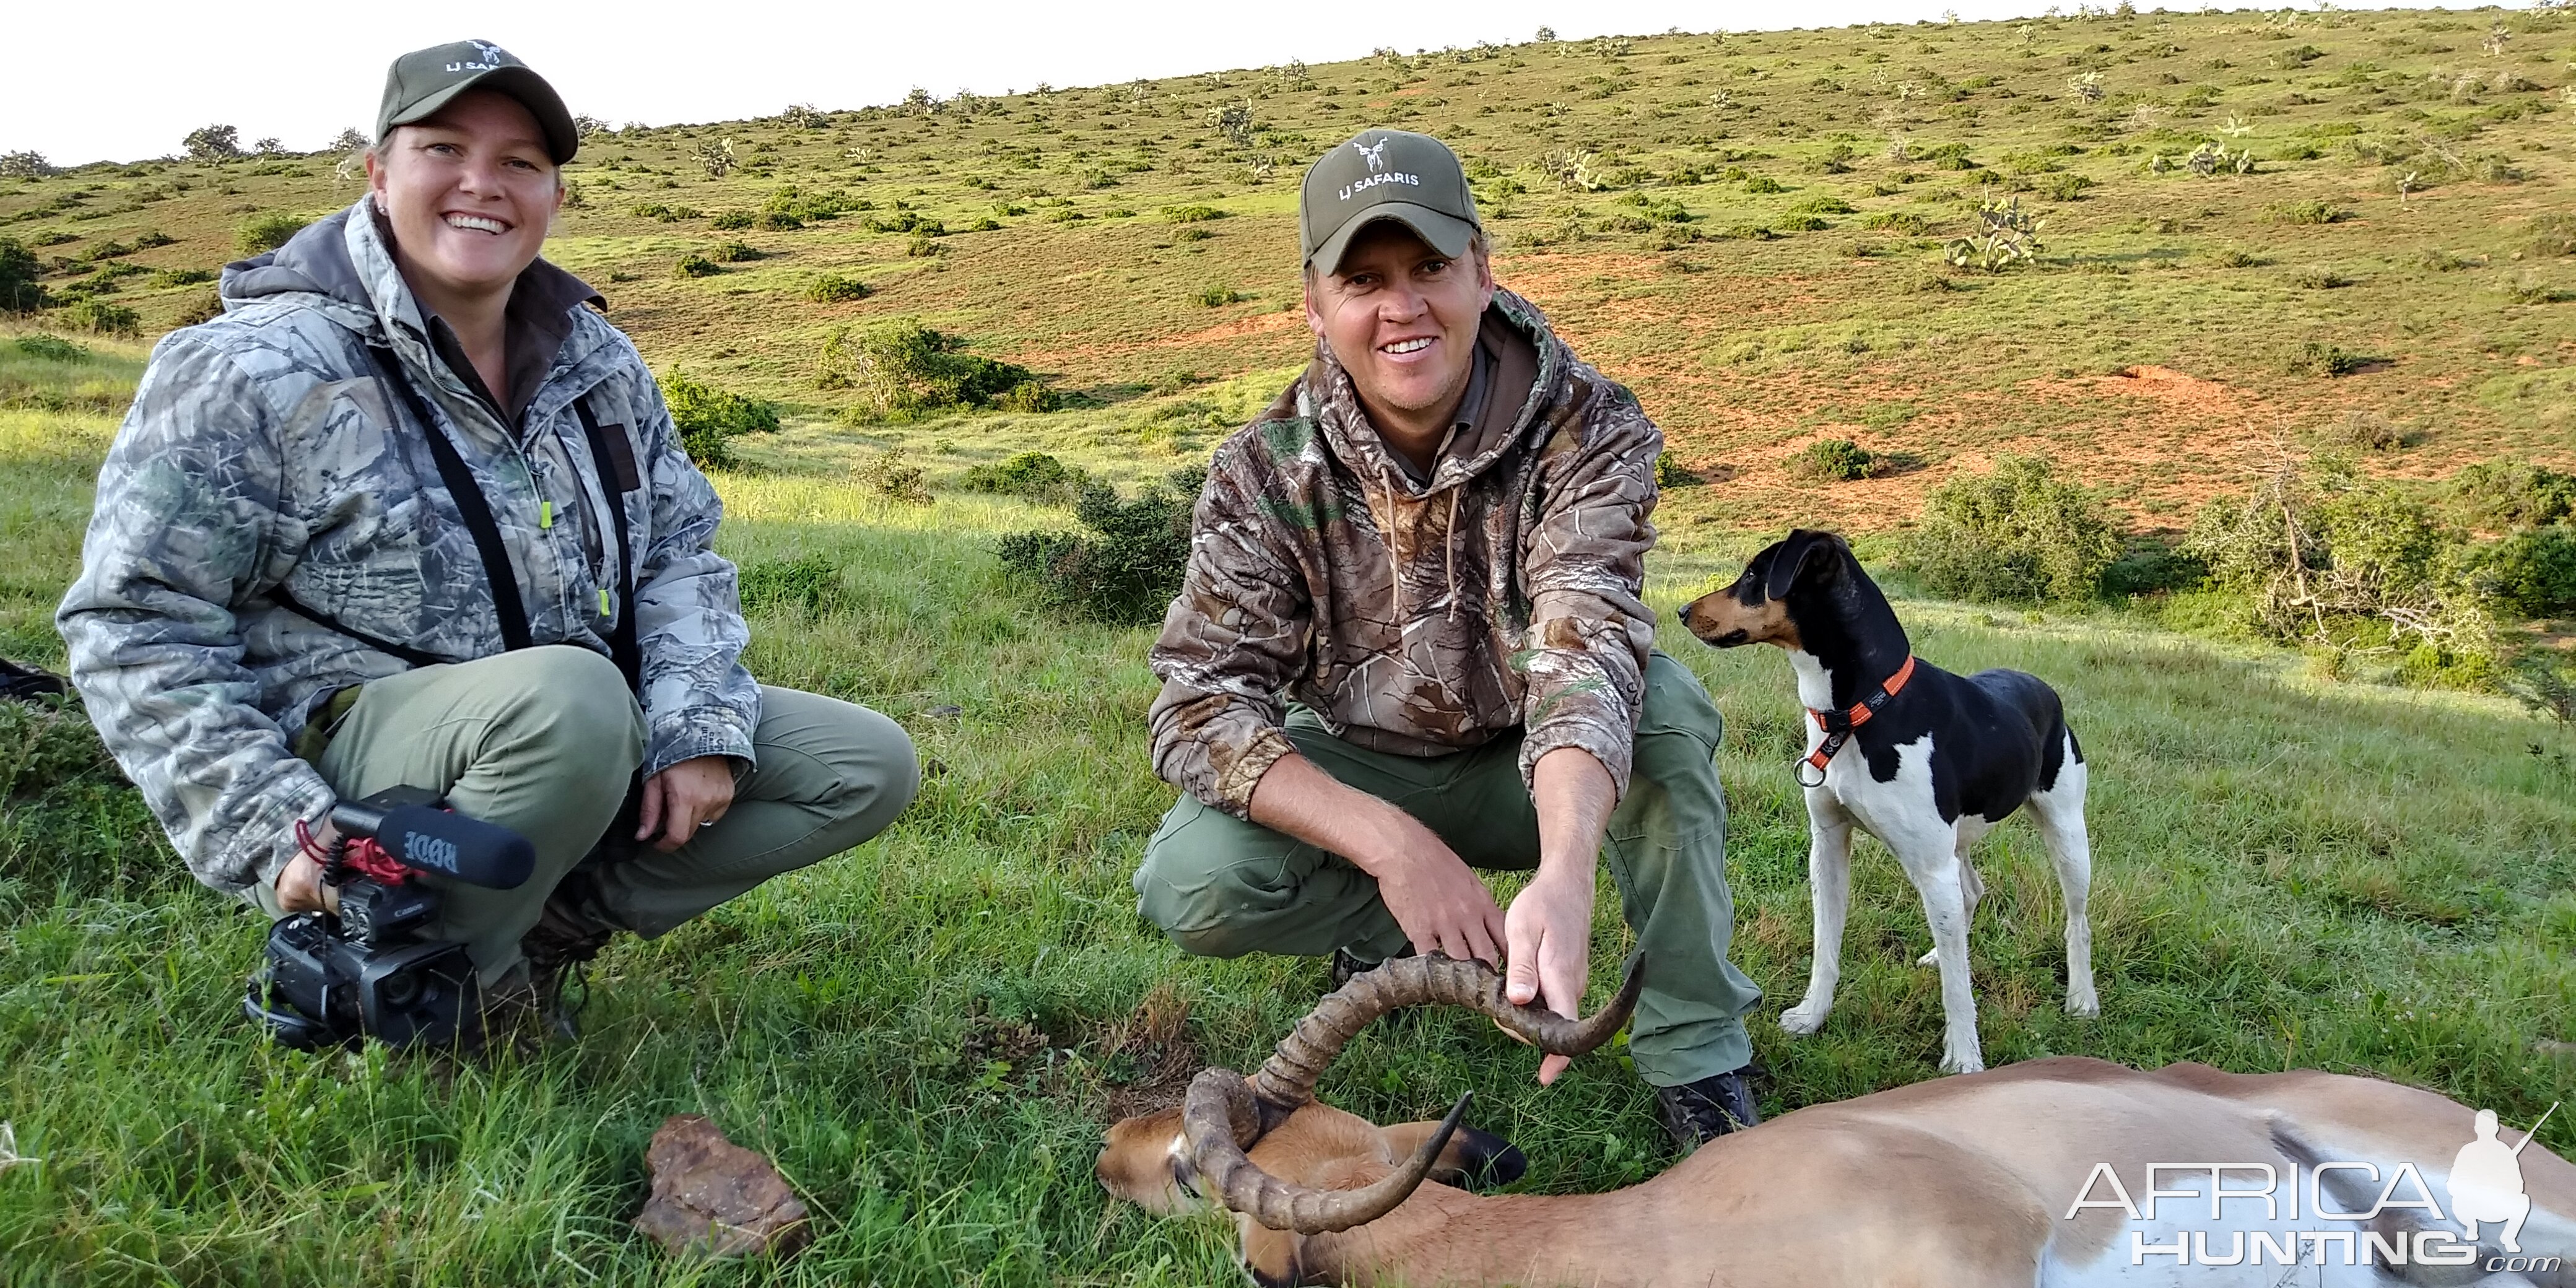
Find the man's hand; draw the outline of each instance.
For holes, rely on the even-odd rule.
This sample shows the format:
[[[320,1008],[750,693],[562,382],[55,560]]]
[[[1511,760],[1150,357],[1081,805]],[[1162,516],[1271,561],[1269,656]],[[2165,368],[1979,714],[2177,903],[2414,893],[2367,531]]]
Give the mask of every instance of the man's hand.
[[[1505,920],[1488,887],[1459,856],[1425,828],[1412,853],[1385,866],[1377,874],[1381,897],[1417,951],[1442,953],[1456,960],[1476,959],[1493,966],[1503,959]]]
[[[643,784],[639,826],[634,839],[649,842],[657,849],[668,854],[690,841],[701,827],[717,821],[728,811],[735,795],[731,758],[721,755],[709,755],[678,762],[647,778]]]
[[[1503,917],[1484,882],[1437,834],[1394,804],[1338,782],[1302,755],[1290,754],[1275,761],[1256,786],[1250,805],[1252,821],[1343,857],[1378,880],[1382,899],[1416,950],[1497,964],[1501,960]]]
[[[1562,1016],[1575,1019],[1586,986],[1595,891],[1591,873],[1563,874],[1542,871],[1513,901],[1505,918],[1508,966],[1505,997],[1516,1005],[1538,1004]],[[1538,1081],[1549,1085],[1570,1063],[1570,1057],[1549,1054],[1541,1063]]]
[[[1559,747],[1544,754],[1533,769],[1532,786],[1539,827],[1541,856],[1537,875],[1514,900],[1506,921],[1507,959],[1506,998],[1517,1005],[1540,1004],[1559,1015],[1575,1019],[1587,979],[1597,855],[1617,791],[1608,771],[1592,754],[1575,747]],[[1549,1055],[1541,1063],[1538,1080],[1549,1085],[1570,1063],[1570,1057]]]
[[[287,913],[326,911],[337,913],[338,889],[323,883],[321,865],[306,853],[300,850],[279,873],[274,884],[274,895],[281,910]],[[309,831],[313,841],[327,851],[337,841],[338,833],[326,817],[313,825]]]

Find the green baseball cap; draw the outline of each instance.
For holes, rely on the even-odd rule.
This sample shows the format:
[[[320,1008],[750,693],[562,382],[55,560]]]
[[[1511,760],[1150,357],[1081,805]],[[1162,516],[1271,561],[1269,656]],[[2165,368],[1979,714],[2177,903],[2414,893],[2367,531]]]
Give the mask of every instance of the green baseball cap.
[[[393,127],[427,119],[469,88],[503,93],[525,106],[542,129],[551,158],[559,166],[575,155],[580,138],[569,112],[550,84],[510,53],[485,41],[468,40],[417,50],[398,57],[389,68],[375,131],[376,142],[382,143]]]
[[[1400,221],[1445,257],[1462,257],[1481,226],[1472,195],[1458,158],[1442,141],[1424,134],[1372,128],[1331,149],[1308,170],[1302,185],[1299,207],[1304,264],[1330,271],[1337,267],[1353,235],[1379,218]]]

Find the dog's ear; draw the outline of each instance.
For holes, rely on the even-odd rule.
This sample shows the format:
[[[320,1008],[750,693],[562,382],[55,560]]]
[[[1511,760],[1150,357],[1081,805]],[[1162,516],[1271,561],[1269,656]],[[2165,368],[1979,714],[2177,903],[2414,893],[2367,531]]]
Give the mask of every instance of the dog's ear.
[[[1839,536],[1826,530],[1793,530],[1776,549],[1768,571],[1765,596],[1774,600],[1781,599],[1806,575],[1829,577],[1839,570],[1841,554],[1846,547]]]

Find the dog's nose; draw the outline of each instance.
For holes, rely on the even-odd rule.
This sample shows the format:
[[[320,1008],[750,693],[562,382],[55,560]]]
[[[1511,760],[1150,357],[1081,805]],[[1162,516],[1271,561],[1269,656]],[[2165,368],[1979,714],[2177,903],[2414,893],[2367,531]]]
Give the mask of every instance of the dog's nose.
[[[1688,625],[1688,620],[1689,606],[1686,604],[1676,610],[1676,618],[1686,626]]]

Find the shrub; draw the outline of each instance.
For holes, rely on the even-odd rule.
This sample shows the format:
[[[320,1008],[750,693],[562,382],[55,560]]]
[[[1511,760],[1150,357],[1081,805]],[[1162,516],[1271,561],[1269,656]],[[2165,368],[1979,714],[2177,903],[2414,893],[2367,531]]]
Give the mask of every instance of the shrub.
[[[21,337],[14,344],[22,355],[43,360],[68,364],[86,363],[91,357],[90,351],[75,342],[53,335],[40,333]]]
[[[2351,213],[2337,208],[2322,200],[2309,200],[2266,207],[2266,214],[2273,222],[2292,225],[2318,225],[2335,223],[2351,218]]]
[[[975,465],[965,471],[960,484],[968,491],[1021,497],[1067,504],[1079,498],[1081,490],[1092,482],[1085,470],[1066,464],[1049,453],[1030,451],[1017,454],[1004,461]]]
[[[693,252],[678,261],[675,267],[675,274],[682,277],[703,277],[717,275],[723,271],[719,265],[705,255]]]
[[[235,236],[236,247],[244,256],[255,255],[278,248],[311,222],[309,218],[281,213],[266,213],[252,216],[237,226]]]
[[[156,288],[169,288],[208,283],[216,278],[214,272],[202,269],[162,269],[151,274],[151,284]]]
[[[703,467],[727,467],[733,463],[727,440],[745,433],[775,432],[780,426],[774,405],[727,391],[687,375],[676,367],[658,380],[663,396],[686,453]]]
[[[2041,195],[2060,202],[2079,200],[2081,192],[2093,185],[2093,181],[2083,175],[2063,172],[2045,175],[2036,182],[2036,189]]]
[[[1082,489],[1074,511],[1077,519],[1090,533],[1026,532],[1003,536],[998,552],[1008,574],[1028,585],[1039,605],[1106,622],[1143,625],[1159,620],[1181,584],[1189,553],[1191,509],[1206,476],[1203,468],[1175,471],[1164,485],[1148,486],[1134,501],[1121,501],[1113,488],[1095,482]]]
[[[851,469],[854,483],[880,496],[907,504],[930,505],[935,501],[928,487],[925,473],[901,448],[886,448],[875,452]]]
[[[2240,249],[2232,248],[2212,255],[2212,263],[2218,267],[2235,269],[2260,266],[2269,262]]]
[[[2478,582],[2521,616],[2532,618],[2576,617],[2576,527],[2559,524],[2520,530],[2480,552]]]
[[[2180,591],[2195,588],[2207,579],[2207,569],[2196,558],[2152,537],[2130,538],[2122,554],[2102,569],[2099,587],[2104,594],[2119,597]]]
[[[2184,547],[2208,567],[2214,583],[2249,597],[2256,622],[2281,639],[2305,639],[2340,650],[2357,640],[2375,648],[2409,639],[2456,660],[2493,659],[2497,650],[2491,624],[2458,575],[2459,534],[2442,526],[2422,501],[2390,482],[2361,482],[2341,467],[2307,470],[2287,464],[2249,495],[2212,500],[2196,517]]]
[[[1203,307],[1218,307],[1242,301],[1245,297],[1230,287],[1220,284],[1212,284],[1199,290],[1193,298]]]
[[[1221,209],[1201,204],[1162,207],[1160,213],[1166,221],[1177,224],[1192,223],[1225,218],[1228,212]]]
[[[1655,480],[1659,488],[1668,488],[1692,485],[1703,481],[1686,467],[1669,449],[1659,452],[1655,462]]]
[[[1801,200],[1789,207],[1789,214],[1847,214],[1856,213],[1855,209],[1847,200],[1832,196],[1818,196]]]
[[[1813,214],[1789,214],[1776,221],[1777,229],[1785,231],[1817,231],[1830,228],[1831,224],[1826,220]]]
[[[1744,190],[1747,194],[1756,195],[1776,194],[1787,191],[1786,187],[1770,176],[1764,175],[1754,175],[1745,181]]]
[[[139,334],[139,317],[133,309],[104,303],[94,298],[77,300],[57,314],[58,320],[68,328],[96,334],[130,336]]]
[[[869,287],[856,276],[829,272],[808,285],[804,293],[806,300],[819,303],[839,303],[862,299],[871,293]]]
[[[803,227],[803,221],[794,214],[777,210],[765,210],[753,219],[751,226],[762,231],[797,231]]]
[[[183,148],[189,159],[201,162],[218,162],[235,159],[244,155],[239,140],[239,130],[236,126],[218,124],[201,127],[183,137]]]
[[[711,258],[719,262],[728,263],[755,261],[766,257],[764,253],[744,242],[732,241],[717,246],[711,253]]]
[[[1875,231],[1889,231],[1911,236],[1918,236],[1928,230],[1929,223],[1922,215],[1910,212],[1880,212],[1871,215],[1863,221],[1863,228]]]
[[[47,306],[47,294],[39,280],[43,269],[36,256],[15,238],[0,238],[0,312],[23,313],[32,312]]]
[[[2455,475],[2448,490],[2468,522],[2489,530],[2560,523],[2576,517],[2576,476],[2524,462],[2497,461],[2472,464]]]
[[[1811,444],[1789,459],[1787,466],[1792,476],[1815,481],[1851,481],[1868,477],[1873,464],[1872,455],[1848,439],[1825,439]]]
[[[740,566],[738,576],[740,604],[746,612],[774,612],[792,608],[814,617],[824,617],[847,609],[853,600],[837,565],[823,554],[810,554],[795,558],[752,561]]]
[[[2044,459],[2006,454],[1997,457],[1991,473],[1956,475],[1928,498],[1923,524],[1905,538],[1908,563],[1927,585],[1939,592],[1976,600],[2069,601],[2091,597],[2100,589],[2104,572],[2122,552],[2123,544],[2103,503],[2079,484],[2057,477]]]
[[[2340,438],[2345,445],[2365,452],[2380,453],[2396,451],[2408,446],[2405,433],[2383,413],[2367,410],[2352,410],[2340,425]]]
[[[2367,359],[2330,343],[2319,341],[2307,341],[2285,358],[2285,368],[2289,374],[2337,377],[2348,375],[2360,369]]]
[[[716,230],[727,231],[739,231],[752,229],[756,217],[748,211],[721,211],[710,219],[710,226]]]
[[[932,330],[915,319],[903,318],[877,323],[855,331],[844,327],[833,332],[822,348],[818,385],[827,388],[850,388],[859,391],[864,409],[880,418],[903,418],[962,407],[1044,411],[1053,398],[1026,368],[963,352],[963,340]]]

